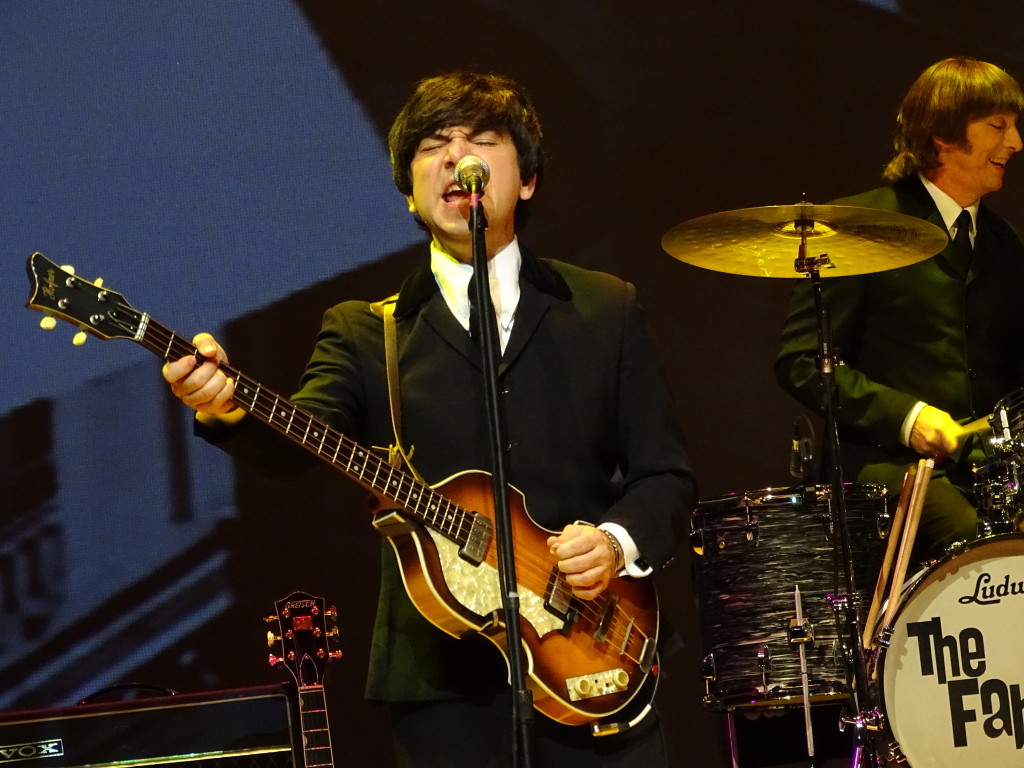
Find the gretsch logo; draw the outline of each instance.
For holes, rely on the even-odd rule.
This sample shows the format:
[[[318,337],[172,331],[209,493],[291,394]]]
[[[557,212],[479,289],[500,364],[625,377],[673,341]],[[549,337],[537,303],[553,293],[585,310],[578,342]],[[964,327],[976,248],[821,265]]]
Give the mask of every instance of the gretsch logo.
[[[17,761],[64,756],[63,744],[61,739],[50,739],[41,741],[19,744],[0,746],[0,765]]]

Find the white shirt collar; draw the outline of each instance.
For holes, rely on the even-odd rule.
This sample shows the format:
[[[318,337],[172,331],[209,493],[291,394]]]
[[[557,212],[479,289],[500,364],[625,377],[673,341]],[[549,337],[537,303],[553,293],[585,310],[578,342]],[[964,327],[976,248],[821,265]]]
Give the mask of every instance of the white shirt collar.
[[[967,210],[971,213],[972,225],[972,241],[976,229],[977,215],[980,203],[978,202],[964,209],[946,193],[937,186],[923,174],[919,172],[919,177],[935,203],[946,227],[952,237],[957,233],[955,223],[962,210]]]
[[[502,349],[511,331],[516,308],[520,297],[519,278],[521,255],[517,239],[514,239],[487,262],[491,297],[499,323]],[[459,262],[441,250],[435,241],[431,241],[431,270],[446,302],[456,319],[468,330],[470,309],[468,297],[468,286],[473,273],[472,265]]]

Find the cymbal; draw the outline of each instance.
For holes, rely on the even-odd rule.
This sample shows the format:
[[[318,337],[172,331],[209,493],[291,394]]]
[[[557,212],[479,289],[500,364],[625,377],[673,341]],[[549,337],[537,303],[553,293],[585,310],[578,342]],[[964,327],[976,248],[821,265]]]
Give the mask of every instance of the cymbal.
[[[662,246],[669,255],[694,266],[739,275],[785,278],[798,277],[795,262],[800,255],[802,230],[806,229],[807,257],[816,257],[827,253],[829,263],[819,270],[822,278],[872,273],[917,263],[937,254],[947,246],[948,236],[942,228],[916,217],[896,212],[862,207],[800,203],[792,205],[768,206],[721,212],[699,217],[674,226],[663,236]]]

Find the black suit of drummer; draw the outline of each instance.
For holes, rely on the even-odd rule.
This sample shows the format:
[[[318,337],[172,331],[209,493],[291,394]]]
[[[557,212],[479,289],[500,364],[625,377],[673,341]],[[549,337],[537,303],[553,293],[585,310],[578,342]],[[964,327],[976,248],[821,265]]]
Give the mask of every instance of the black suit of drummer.
[[[1024,383],[1024,320],[1020,292],[1024,279],[1024,246],[1014,230],[982,202],[983,196],[1001,188],[1007,161],[1022,148],[1017,122],[1024,107],[1024,96],[1017,81],[994,65],[963,57],[938,61],[919,76],[907,94],[898,114],[894,157],[883,173],[890,186],[834,202],[901,212],[929,221],[949,231],[951,241],[939,255],[910,266],[872,274],[823,280],[823,293],[831,314],[834,347],[841,362],[834,373],[839,402],[838,416],[846,480],[882,484],[898,494],[906,468],[922,457],[936,458],[937,468],[927,492],[917,540],[918,555],[937,555],[953,541],[976,538],[978,521],[970,467],[984,461],[985,441],[964,437],[961,425],[990,414],[997,401]],[[802,279],[795,287],[775,371],[780,384],[808,407],[820,408],[821,397],[816,359],[817,329],[810,282]]]

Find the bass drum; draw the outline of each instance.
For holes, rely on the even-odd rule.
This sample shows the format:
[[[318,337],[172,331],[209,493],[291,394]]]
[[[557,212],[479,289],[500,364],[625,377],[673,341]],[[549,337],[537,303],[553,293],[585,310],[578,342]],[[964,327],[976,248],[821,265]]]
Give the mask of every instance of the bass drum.
[[[995,768],[1024,765],[1024,562],[1024,534],[1009,534],[976,540],[958,552],[946,556],[910,583],[901,597],[888,647],[878,654],[883,706],[890,731],[911,768]]]

